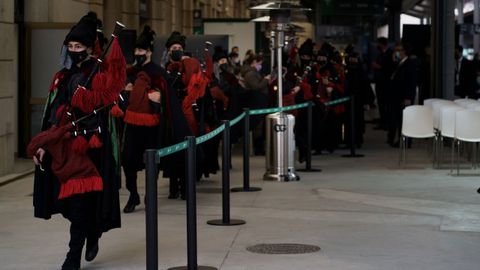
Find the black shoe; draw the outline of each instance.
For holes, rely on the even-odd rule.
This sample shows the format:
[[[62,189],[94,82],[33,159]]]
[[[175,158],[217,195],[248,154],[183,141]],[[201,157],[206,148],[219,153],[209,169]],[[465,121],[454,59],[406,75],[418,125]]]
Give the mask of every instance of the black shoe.
[[[95,239],[88,239],[87,237],[87,242],[85,256],[85,260],[89,262],[93,260],[94,260],[97,255],[99,250],[99,246],[98,244],[99,238],[95,237],[93,238]]]
[[[80,268],[81,267],[74,266],[70,266],[62,265],[62,266],[61,270],[79,270]]]
[[[138,194],[134,195],[131,194],[128,201],[123,210],[124,213],[130,213],[135,211],[135,207],[140,204],[140,199]]]
[[[80,262],[72,259],[67,255],[67,257],[62,265],[61,270],[79,270],[80,268]]]

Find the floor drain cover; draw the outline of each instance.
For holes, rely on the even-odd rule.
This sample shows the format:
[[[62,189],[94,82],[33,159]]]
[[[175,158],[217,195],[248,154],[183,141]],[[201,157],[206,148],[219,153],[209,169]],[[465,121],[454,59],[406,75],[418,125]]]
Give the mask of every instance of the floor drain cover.
[[[205,187],[203,188],[197,188],[197,192],[202,193],[222,193],[222,188],[218,188],[214,187],[211,188]]]
[[[320,247],[312,245],[298,244],[259,244],[253,246],[247,247],[247,251],[255,253],[264,254],[298,254],[311,253],[319,251]]]

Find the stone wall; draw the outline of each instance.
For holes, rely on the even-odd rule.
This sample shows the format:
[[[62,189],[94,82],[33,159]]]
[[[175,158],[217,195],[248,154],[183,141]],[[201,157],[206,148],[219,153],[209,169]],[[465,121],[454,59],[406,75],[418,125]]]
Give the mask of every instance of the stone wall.
[[[2,37],[0,40],[0,176],[10,172],[13,168],[16,147],[17,129],[16,127],[17,123],[17,78],[17,41],[14,20],[14,0],[4,0],[0,2],[0,36]]]

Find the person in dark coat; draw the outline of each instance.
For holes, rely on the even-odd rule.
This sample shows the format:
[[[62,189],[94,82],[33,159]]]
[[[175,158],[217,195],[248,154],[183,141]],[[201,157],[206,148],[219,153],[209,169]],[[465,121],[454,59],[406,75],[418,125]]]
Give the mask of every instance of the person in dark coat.
[[[327,102],[333,101],[343,97],[344,91],[344,86],[342,76],[338,73],[338,69],[331,59],[332,55],[331,50],[328,46],[320,51],[317,56],[318,65],[315,69],[315,77],[318,81],[316,88],[312,91],[315,96],[315,101],[318,105],[318,107],[325,110],[317,117],[313,119],[319,121],[313,126],[318,126],[318,130],[314,132],[319,135],[317,140],[314,139],[313,146],[317,154],[321,154],[322,150],[326,150],[330,153],[333,153],[341,140],[341,117],[345,110],[344,104],[339,104],[327,107],[323,104]]]
[[[213,70],[212,58],[206,53],[206,72],[202,71],[200,62],[197,59],[187,56],[184,52],[186,45],[186,37],[175,31],[169,37],[165,45],[167,50],[168,62],[166,66],[169,74],[169,81],[177,95],[177,101],[181,106],[182,117],[186,119],[189,134],[197,136],[205,134],[211,131],[213,127],[204,112],[209,111],[208,101],[213,99],[207,96],[211,94],[207,87],[212,78]],[[177,170],[164,171],[164,176],[170,178],[170,198],[174,198],[180,189],[180,198],[185,199],[185,193],[186,189],[185,182],[185,169]],[[203,149],[203,144],[197,150],[197,178],[206,173],[213,173],[218,167],[218,161],[206,159]],[[201,162],[207,162],[202,164]]]
[[[85,84],[88,76],[97,62],[93,55],[100,55],[95,50],[97,39],[96,29],[97,15],[91,11],[75,25],[66,36],[62,50],[63,69],[55,74],[48,96],[42,123],[42,132],[31,140],[28,150],[36,165],[33,196],[34,214],[37,218],[50,219],[52,215],[60,213],[70,221],[70,234],[69,249],[61,269],[80,269],[82,250],[86,240],[85,260],[92,261],[98,253],[100,236],[111,229],[120,227],[119,191],[120,183],[119,144],[113,118],[110,116],[108,108],[117,99],[125,80],[125,61],[118,43],[115,38],[105,66],[100,66],[91,83]]]
[[[390,85],[390,79],[395,67],[393,60],[393,50],[388,47],[388,41],[385,37],[381,37],[377,39],[377,47],[379,54],[376,60],[372,65],[374,72],[375,91],[377,102],[380,119],[378,126],[374,128],[387,130],[388,115],[387,104],[388,96],[388,92]]]
[[[417,64],[415,60],[410,57],[410,48],[408,44],[404,43],[398,43],[395,48],[395,54],[394,52],[395,61],[397,65],[391,77],[388,107],[389,109],[389,127],[387,141],[392,147],[398,147],[399,142],[395,140],[400,138],[399,134],[401,131],[403,109],[408,106],[413,105],[416,95],[416,90],[418,81],[417,78]]]
[[[463,57],[463,48],[460,44],[455,47],[455,59],[456,63],[455,68],[455,76],[454,80],[455,84],[455,95],[462,97],[471,97],[475,98],[476,94],[475,88],[476,76],[476,71],[474,62],[467,59]]]
[[[298,51],[299,58],[300,60],[299,65],[290,66],[285,76],[285,81],[284,86],[288,92],[283,94],[283,106],[298,104],[313,100],[312,90],[309,81],[312,81],[313,73],[311,72],[311,68],[313,57],[313,50],[314,44],[311,39],[307,39],[300,47]],[[288,112],[295,116],[295,125],[294,129],[295,135],[295,141],[299,151],[299,162],[301,163],[305,161],[307,156],[308,120],[308,109],[301,109]]]
[[[345,95],[355,98],[355,108],[351,108],[351,103],[347,103],[346,108],[347,111],[345,115],[345,126],[346,144],[350,146],[351,140],[351,110],[354,109],[355,123],[355,145],[360,148],[363,143],[363,135],[365,131],[364,111],[373,105],[374,101],[374,95],[367,75],[362,65],[359,55],[355,52],[350,52],[346,60],[345,79]]]
[[[255,109],[267,108],[269,104],[269,83],[271,79],[271,75],[263,76],[260,72],[262,69],[262,64],[263,60],[262,56],[252,53],[245,59],[240,72],[243,86],[246,91],[243,98],[244,102],[243,103],[246,108]],[[253,132],[253,143],[255,155],[264,155],[265,151],[264,146],[265,137],[264,120],[264,116],[255,116],[251,118],[250,127]]]
[[[135,45],[135,65],[127,71],[128,80],[124,91],[122,92],[123,102],[120,102],[120,106],[124,113],[123,121],[125,122],[124,141],[122,149],[122,165],[126,179],[126,188],[130,193],[128,201],[123,210],[126,214],[134,211],[136,206],[140,204],[140,198],[137,188],[137,172],[145,168],[143,157],[145,150],[150,149],[159,149],[161,145],[160,127],[161,115],[161,95],[167,91],[167,82],[163,75],[165,73],[161,67],[150,60],[153,52],[155,33],[146,25]]]

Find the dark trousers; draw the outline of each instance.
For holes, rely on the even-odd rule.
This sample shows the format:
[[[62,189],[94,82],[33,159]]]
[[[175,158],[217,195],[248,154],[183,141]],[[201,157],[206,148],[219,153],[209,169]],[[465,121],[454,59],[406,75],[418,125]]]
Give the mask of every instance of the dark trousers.
[[[387,138],[387,143],[392,144],[399,140],[401,135],[403,114],[403,110],[405,107],[403,104],[402,100],[398,100],[390,102],[389,107],[389,122]],[[413,100],[410,100],[411,104],[413,104]]]
[[[143,170],[145,166],[144,164],[143,157],[146,149],[151,149],[160,148],[157,142],[161,141],[157,138],[158,134],[158,127],[150,127],[127,125],[125,131],[124,144],[122,152],[122,165],[126,179],[126,187],[131,195],[138,195],[137,182],[137,172]]]
[[[355,122],[354,131],[355,132],[354,137],[354,141],[357,146],[361,146],[363,143],[363,136],[365,131],[365,127],[364,114],[363,104],[355,104],[354,113]],[[344,115],[345,130],[344,132],[345,140],[345,144],[349,146],[351,143],[351,112],[352,108],[350,103],[346,107],[346,112]]]
[[[123,168],[125,176],[126,186],[127,190],[129,191],[131,195],[138,195],[137,180],[137,169],[129,166],[124,165]]]
[[[388,127],[388,123],[389,119],[388,114],[388,100],[387,98],[388,84],[380,82],[376,82],[375,85],[375,89],[378,108],[380,120],[379,125],[383,127]]]
[[[69,253],[68,251],[65,264],[72,266],[80,266],[82,250],[86,239],[87,241],[87,246],[90,243],[96,242],[101,235],[101,232],[97,223],[96,210],[97,193],[90,193],[74,195],[67,199],[66,203],[68,208],[66,218],[71,222],[70,229]]]

